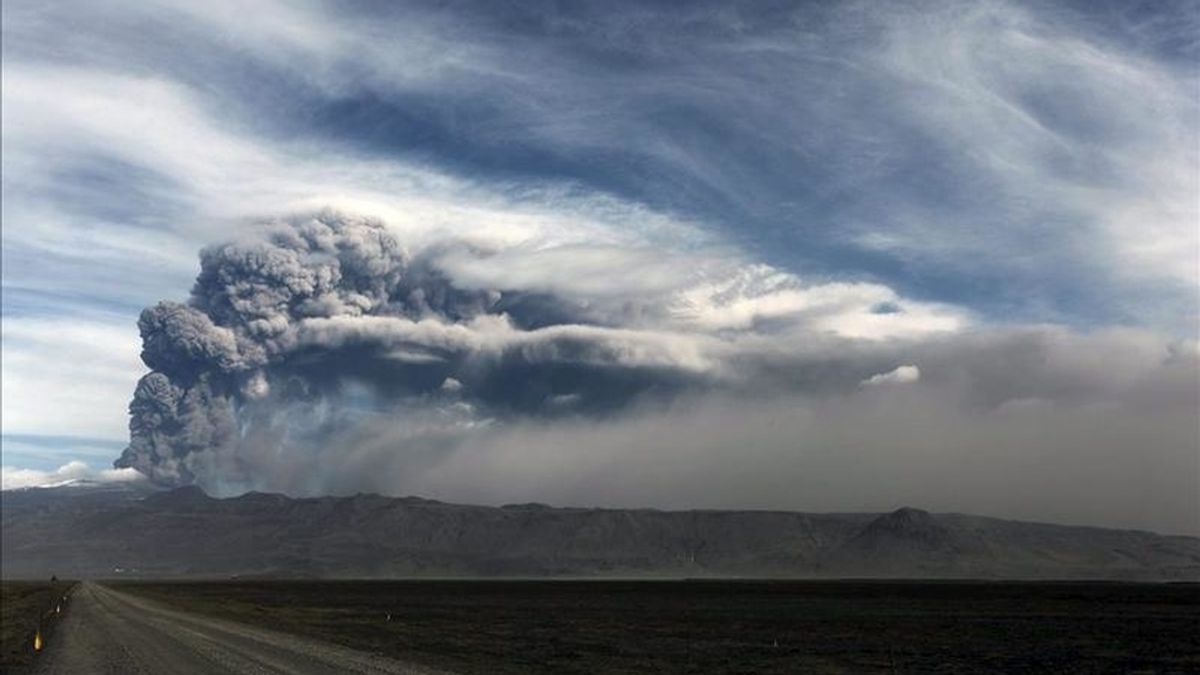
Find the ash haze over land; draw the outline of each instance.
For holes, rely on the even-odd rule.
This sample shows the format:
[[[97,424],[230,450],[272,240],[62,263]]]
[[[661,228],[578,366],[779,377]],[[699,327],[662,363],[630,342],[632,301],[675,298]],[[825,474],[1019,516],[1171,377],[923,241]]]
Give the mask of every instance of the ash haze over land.
[[[264,489],[300,496],[366,491],[485,503],[883,511],[901,507],[1200,534],[1200,233],[1200,77],[1197,11],[1191,3],[947,2],[660,6],[654,3],[375,4],[265,3],[250,15],[234,4],[165,2],[5,3],[3,10],[3,486],[146,477],[162,485],[198,484],[217,496]]]
[[[1089,456],[1119,462],[1120,476],[1136,475],[1143,463],[1184,472],[1193,459],[1196,350],[1131,331],[1082,336],[1048,326],[976,330],[950,309],[906,301],[873,283],[808,285],[782,271],[703,254],[662,253],[639,262],[637,271],[656,280],[634,295],[628,275],[613,276],[614,266],[629,251],[613,248],[602,265],[558,278],[537,260],[562,253],[439,239],[411,251],[378,222],[326,212],[250,228],[240,241],[206,247],[188,304],[165,301],[146,309],[139,320],[147,373],[137,385],[131,405],[131,443],[118,462],[169,486],[197,482],[215,494],[267,489],[295,494],[433,491],[492,501],[537,494],[560,502],[773,504],[796,489],[807,498],[833,499],[844,489],[871,494],[890,482],[891,498],[929,500],[938,494],[926,481],[947,481],[946,508],[960,489],[995,499],[1040,499],[1023,473],[1035,460],[1048,476],[1036,487],[1075,499],[1066,471],[1090,490],[1106,476],[1088,466]],[[956,475],[963,455],[977,464],[978,476]],[[1146,437],[1154,446],[1130,453]]]

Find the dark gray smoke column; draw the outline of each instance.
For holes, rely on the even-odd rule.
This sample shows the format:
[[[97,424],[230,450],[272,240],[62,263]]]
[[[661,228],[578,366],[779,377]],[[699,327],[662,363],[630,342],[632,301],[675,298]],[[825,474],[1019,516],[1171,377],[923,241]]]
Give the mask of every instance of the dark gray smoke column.
[[[485,308],[477,296],[441,288],[430,294],[419,286],[429,276],[414,269],[399,243],[376,222],[324,213],[313,218],[275,224],[251,241],[209,247],[201,253],[201,270],[187,305],[166,301],[143,311],[138,324],[143,342],[142,360],[153,370],[139,382],[130,406],[130,444],[114,465],[135,468],[158,482],[174,486],[195,480],[193,461],[199,452],[221,453],[239,442],[258,402],[302,399],[313,394],[301,368],[287,369],[288,357],[306,350],[317,351],[320,346],[311,340],[301,347],[305,320],[378,316],[418,318],[431,313],[482,312]],[[294,391],[272,394],[277,380],[293,386]]]

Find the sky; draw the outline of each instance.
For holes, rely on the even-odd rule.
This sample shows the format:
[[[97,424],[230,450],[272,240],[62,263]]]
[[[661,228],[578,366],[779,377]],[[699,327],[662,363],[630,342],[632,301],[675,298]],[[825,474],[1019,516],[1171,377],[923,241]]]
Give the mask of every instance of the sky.
[[[5,488],[78,478],[192,480],[219,494],[263,488],[300,494],[372,491],[488,503],[542,501],[565,505],[882,510],[901,506],[1200,535],[1200,10],[1194,2],[398,2],[174,2],[163,0],[45,3],[15,0],[2,5],[2,445]],[[184,431],[168,433],[144,416],[166,404]]]

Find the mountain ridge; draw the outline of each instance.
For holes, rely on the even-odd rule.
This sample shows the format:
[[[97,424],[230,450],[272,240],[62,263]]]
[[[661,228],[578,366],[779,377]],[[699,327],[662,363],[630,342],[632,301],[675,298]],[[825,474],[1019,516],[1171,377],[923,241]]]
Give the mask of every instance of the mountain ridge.
[[[3,519],[0,571],[6,576],[74,576],[205,577],[242,575],[296,577],[526,576],[795,577],[1200,580],[1200,538],[1140,531],[1017,521],[954,513],[935,514],[908,506],[885,513],[809,513],[775,510],[666,510],[552,506],[536,503],[483,506],[363,493],[354,496],[293,498],[281,494],[253,492],[230,498],[215,498],[194,487],[162,491],[61,487],[0,493]]]

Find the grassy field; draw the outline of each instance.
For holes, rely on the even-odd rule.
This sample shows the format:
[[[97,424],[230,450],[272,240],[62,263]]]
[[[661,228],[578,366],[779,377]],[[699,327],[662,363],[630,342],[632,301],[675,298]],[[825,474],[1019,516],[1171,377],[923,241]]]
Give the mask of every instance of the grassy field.
[[[35,632],[40,628],[44,632],[43,638],[48,639],[55,622],[54,610],[58,600],[68,591],[73,582],[58,582],[2,581],[0,585],[0,672],[9,672],[33,662],[34,653],[32,644]]]
[[[321,582],[240,581],[177,583],[122,583],[118,588],[190,610],[262,625],[467,673],[601,673],[986,672],[1200,672],[1200,586],[1061,583],[778,582],[681,581],[489,581]]]

